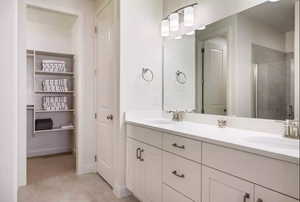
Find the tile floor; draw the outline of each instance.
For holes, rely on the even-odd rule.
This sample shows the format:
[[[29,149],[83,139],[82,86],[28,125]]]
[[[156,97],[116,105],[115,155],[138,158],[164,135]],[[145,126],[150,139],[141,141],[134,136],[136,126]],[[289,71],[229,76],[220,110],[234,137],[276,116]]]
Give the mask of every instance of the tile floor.
[[[19,193],[18,202],[138,202],[135,198],[131,197],[121,199],[117,199],[113,194],[112,190],[101,177],[96,174],[76,175],[75,172],[75,162],[72,155],[68,154],[69,155],[63,155],[48,157],[34,158],[28,160],[28,185],[20,188]]]

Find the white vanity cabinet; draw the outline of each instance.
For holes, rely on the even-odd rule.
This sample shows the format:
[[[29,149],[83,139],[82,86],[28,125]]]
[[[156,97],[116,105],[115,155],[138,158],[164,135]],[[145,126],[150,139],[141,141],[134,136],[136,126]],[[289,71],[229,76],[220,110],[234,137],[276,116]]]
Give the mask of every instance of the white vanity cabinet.
[[[127,138],[127,173],[126,180],[127,188],[140,200],[144,202],[162,202],[162,150],[146,144],[139,141],[131,138]]]
[[[203,179],[202,182],[202,201],[205,202],[253,202],[254,196],[254,185],[251,183],[223,173],[213,169],[203,166],[202,171],[203,169],[202,175]]]
[[[299,202],[299,200],[294,199],[278,193],[267,189],[260,186],[255,185],[255,202]]]
[[[299,201],[299,164],[284,161],[221,145],[209,143],[189,137],[175,135],[146,128],[134,126],[129,124],[127,128],[127,187],[137,198],[143,202],[295,202]]]

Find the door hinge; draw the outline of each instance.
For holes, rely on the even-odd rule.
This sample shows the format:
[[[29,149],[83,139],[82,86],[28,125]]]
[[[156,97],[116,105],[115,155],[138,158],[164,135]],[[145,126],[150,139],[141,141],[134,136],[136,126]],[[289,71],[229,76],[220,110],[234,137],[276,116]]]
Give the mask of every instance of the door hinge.
[[[97,155],[94,156],[94,161],[97,162]]]
[[[95,113],[94,116],[95,119],[97,119],[97,113]]]
[[[96,25],[94,28],[94,32],[97,33],[98,33],[98,29]]]

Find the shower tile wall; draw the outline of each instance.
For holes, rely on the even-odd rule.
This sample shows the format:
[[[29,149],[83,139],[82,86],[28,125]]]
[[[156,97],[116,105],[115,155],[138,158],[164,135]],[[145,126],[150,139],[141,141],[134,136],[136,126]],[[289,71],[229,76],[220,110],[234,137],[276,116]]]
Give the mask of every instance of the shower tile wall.
[[[293,94],[292,90],[293,88],[291,78],[293,73],[292,66],[292,61],[293,57],[292,54],[288,54],[283,52],[256,45],[252,45],[253,64],[257,64],[258,69],[257,72],[257,117],[260,118],[283,120],[287,118],[291,118],[292,114],[290,114],[289,105],[293,106]]]

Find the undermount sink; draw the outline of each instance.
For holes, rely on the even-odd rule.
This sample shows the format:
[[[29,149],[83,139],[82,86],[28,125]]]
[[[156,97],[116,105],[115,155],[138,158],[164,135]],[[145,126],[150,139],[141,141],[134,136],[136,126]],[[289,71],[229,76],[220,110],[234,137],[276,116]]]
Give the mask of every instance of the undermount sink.
[[[245,139],[251,143],[263,145],[273,147],[280,149],[298,150],[299,150],[299,140],[295,139],[291,139],[279,137],[249,137]]]
[[[156,119],[158,120],[154,119],[156,120],[150,120],[148,121],[154,124],[164,124],[162,125],[168,124],[172,124],[177,123],[175,121],[164,119]]]

